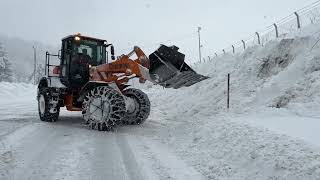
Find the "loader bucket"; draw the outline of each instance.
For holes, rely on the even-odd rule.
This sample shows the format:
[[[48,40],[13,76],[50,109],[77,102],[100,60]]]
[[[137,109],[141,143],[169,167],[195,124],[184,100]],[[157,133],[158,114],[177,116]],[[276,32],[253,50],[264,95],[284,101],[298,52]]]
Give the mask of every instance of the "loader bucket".
[[[166,88],[172,88],[176,89],[180,88],[184,86],[190,86],[203,80],[209,77],[198,74],[189,66],[184,62],[185,55],[177,51],[179,48],[175,46],[168,47],[162,44],[156,51],[149,55],[150,65],[149,73],[153,81],[162,86]]]

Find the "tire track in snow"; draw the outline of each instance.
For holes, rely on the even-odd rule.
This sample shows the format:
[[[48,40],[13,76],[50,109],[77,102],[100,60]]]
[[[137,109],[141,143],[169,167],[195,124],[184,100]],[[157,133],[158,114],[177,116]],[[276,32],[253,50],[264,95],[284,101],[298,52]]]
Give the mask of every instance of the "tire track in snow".
[[[89,170],[87,170],[87,174],[91,174],[91,179],[109,179],[130,180],[129,175],[126,170],[120,149],[116,141],[117,139],[113,133],[107,133],[91,130],[90,137],[86,146],[82,148],[88,148],[88,152],[89,154],[87,158],[89,165]]]
[[[143,168],[140,164],[138,164],[137,160],[139,160],[137,156],[132,152],[131,148],[128,143],[126,136],[121,134],[116,134],[116,140],[118,144],[119,148],[121,152],[123,161],[127,172],[131,180],[151,180],[155,178],[154,174],[150,176],[149,172],[151,171],[144,169]],[[144,174],[141,172],[145,172]]]
[[[142,136],[126,135],[121,135],[122,139],[126,138],[126,141],[122,140],[117,142],[127,142],[129,147],[123,149],[130,149],[133,151],[136,160],[139,160],[139,164],[140,168],[145,174],[150,179],[160,179],[189,180],[195,180],[202,179],[200,180],[207,179],[201,175],[201,174],[191,167],[187,165],[181,160],[179,159],[164,146],[164,145]],[[153,175],[156,174],[157,176]]]
[[[36,136],[39,134],[39,130],[44,130],[45,124],[32,124],[27,126],[26,126],[17,130],[3,138],[3,142],[5,145],[5,151],[11,153],[11,162],[7,164],[3,167],[7,172],[3,175],[8,179],[22,179],[28,177],[32,171],[30,171],[30,166],[38,159],[39,155],[44,148],[49,144],[49,141],[45,142],[41,142],[40,140],[43,136]],[[53,137],[55,133],[52,133],[47,136],[49,139]]]
[[[91,131],[84,127],[78,125],[78,117],[70,117],[53,124],[49,123],[33,123],[9,133],[0,139],[7,146],[0,148],[0,152],[5,155],[5,161],[9,163],[0,166],[0,179],[31,179],[35,180],[46,179],[74,179],[78,180],[93,179],[120,179],[141,180],[146,179],[150,180],[157,179],[203,179],[200,174],[180,161],[161,144],[145,137],[133,135],[126,132],[106,133],[95,131]],[[132,132],[136,135],[136,130]]]
[[[45,138],[42,140],[50,142],[45,147],[41,147],[36,157],[32,157],[29,162],[32,162],[30,166],[22,166],[18,169],[18,173],[14,173],[20,180],[23,176],[20,172],[30,172],[23,175],[28,179],[39,180],[46,179],[50,180],[63,179],[86,180],[87,179],[110,179],[125,180],[129,179],[124,167],[118,147],[115,141],[114,135],[110,133],[106,133],[95,131],[91,131],[85,128],[76,128],[72,125],[64,124],[64,126],[58,125],[53,125],[49,128],[45,128],[36,136],[44,136],[47,134],[56,134],[49,139]],[[33,145],[32,141],[24,146],[24,150],[28,146]],[[26,158],[27,153],[18,159]],[[30,139],[37,139],[34,137],[30,137]],[[27,148],[28,152],[33,150]],[[42,143],[41,139],[38,143]]]
[[[13,149],[20,144],[22,139],[27,136],[31,133],[38,129],[41,125],[37,123],[38,124],[30,124],[26,126],[18,128],[18,129],[9,132],[0,136],[0,143],[2,144],[2,148],[0,150],[0,154],[1,154],[8,150]]]
[[[73,122],[66,120],[63,125],[43,123],[32,124],[17,130],[1,139],[6,146],[0,149],[5,156],[5,163],[0,163],[0,180],[17,179],[21,180],[26,179],[38,180],[47,179],[72,179],[76,180],[97,179],[110,179],[125,180],[130,179],[127,174],[123,160],[114,134],[87,130],[89,129],[75,127]]]

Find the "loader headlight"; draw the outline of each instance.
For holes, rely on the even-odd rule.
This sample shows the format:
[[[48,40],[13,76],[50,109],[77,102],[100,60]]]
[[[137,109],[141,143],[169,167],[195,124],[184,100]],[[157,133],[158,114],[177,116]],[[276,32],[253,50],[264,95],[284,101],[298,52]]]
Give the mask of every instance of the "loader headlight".
[[[74,38],[76,41],[80,41],[82,39],[78,36],[74,36],[76,37]]]

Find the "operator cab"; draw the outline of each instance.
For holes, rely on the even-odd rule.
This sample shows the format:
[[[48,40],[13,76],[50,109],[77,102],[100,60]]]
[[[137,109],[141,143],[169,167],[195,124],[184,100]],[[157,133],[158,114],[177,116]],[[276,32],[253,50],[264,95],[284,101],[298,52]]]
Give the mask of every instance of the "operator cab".
[[[89,66],[97,66],[106,63],[106,47],[108,46],[106,40],[99,39],[83,36],[79,34],[75,35],[71,35],[66,37],[62,39],[61,57],[60,68],[60,72],[61,82],[68,87],[81,87],[89,81]]]

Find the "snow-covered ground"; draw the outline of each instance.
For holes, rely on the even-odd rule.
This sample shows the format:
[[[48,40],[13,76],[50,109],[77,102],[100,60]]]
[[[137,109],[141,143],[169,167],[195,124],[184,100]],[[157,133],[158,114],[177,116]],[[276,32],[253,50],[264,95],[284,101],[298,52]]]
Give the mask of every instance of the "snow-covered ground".
[[[38,117],[36,97],[36,87],[28,84],[12,83],[0,83],[0,180],[12,179],[16,180],[31,179],[35,180],[50,179],[56,180],[61,179],[85,180],[90,179],[130,179],[134,180],[165,179],[205,179],[205,177],[174,154],[170,148],[154,138],[153,131],[158,128],[152,125],[152,120],[146,124],[146,130],[142,127],[120,127],[116,133],[105,133],[88,129],[82,121],[81,113],[71,113],[63,109],[61,113],[60,121],[53,124],[41,122]],[[140,131],[149,134],[147,135],[140,134]]]
[[[272,41],[263,46],[248,47],[242,54],[228,54],[214,59],[210,62],[194,65],[196,71],[212,77],[191,87],[175,90],[164,90],[160,87],[150,90],[149,94],[153,103],[152,119],[158,118],[158,122],[168,128],[162,128],[159,137],[167,144],[181,157],[210,179],[320,179],[320,121],[320,45],[318,41],[320,37],[320,24],[315,24],[303,29],[299,32],[293,34],[291,39],[280,39]],[[227,73],[231,74],[230,110],[227,109]]]
[[[224,56],[214,59],[214,61],[203,64],[197,65],[196,69],[207,74],[212,77],[205,85],[201,86],[199,93],[204,94],[202,91],[210,90],[212,92],[201,97],[215,102],[209,104],[205,107],[210,107],[212,111],[220,113],[226,109],[226,88],[227,74],[230,73],[231,77],[231,108],[227,114],[231,116],[233,121],[247,123],[254,126],[264,127],[277,132],[282,133],[299,138],[315,145],[320,146],[320,131],[316,130],[320,128],[320,95],[319,91],[320,85],[320,45],[319,41],[320,37],[320,24],[312,25],[292,35],[292,39],[281,39],[272,41],[268,43],[263,47],[257,46],[248,48],[244,53],[234,55],[228,54]]]
[[[60,120],[55,123],[45,123],[40,121],[38,117],[35,86],[27,84],[0,83],[0,179],[320,179],[320,120],[320,44],[316,43],[319,38],[320,25],[312,25],[292,35],[293,39],[271,41],[263,47],[258,46],[247,48],[244,53],[233,55],[229,53],[210,62],[198,64],[194,67],[196,71],[211,78],[189,87],[176,90],[154,86],[143,89],[149,95],[152,105],[152,111],[148,120],[142,126],[129,126],[121,127],[114,134],[88,130],[82,122],[80,113],[72,113],[62,110]],[[231,73],[231,109],[226,109],[227,73]]]

